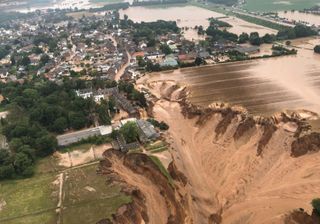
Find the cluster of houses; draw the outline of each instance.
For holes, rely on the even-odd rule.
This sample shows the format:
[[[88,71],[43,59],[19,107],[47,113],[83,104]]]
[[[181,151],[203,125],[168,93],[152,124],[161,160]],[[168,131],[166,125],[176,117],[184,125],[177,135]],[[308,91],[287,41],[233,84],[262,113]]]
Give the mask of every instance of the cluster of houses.
[[[92,75],[98,76],[103,79],[114,79],[116,75],[124,64],[129,61],[125,48],[118,44],[116,39],[117,31],[108,28],[107,24],[111,23],[113,16],[107,14],[98,20],[106,25],[99,28],[86,29],[94,23],[95,19],[83,18],[82,21],[69,19],[58,23],[53,23],[47,22],[46,17],[42,15],[21,21],[18,23],[11,22],[6,28],[0,28],[1,43],[5,46],[11,46],[11,53],[0,60],[0,77],[1,81],[16,81],[20,79],[26,79],[30,66],[36,67],[36,75],[48,78],[49,80],[56,81],[62,78],[72,76],[71,71],[80,72],[86,70],[80,75],[85,79],[92,79]],[[35,43],[37,37],[49,37],[54,39],[56,45],[54,51],[50,50],[51,43]],[[12,70],[12,61],[18,62],[22,54],[27,56],[29,61],[28,66],[19,64]],[[50,58],[45,64],[41,64],[41,58],[45,54]],[[40,49],[38,53],[34,52],[35,48]],[[12,52],[16,52],[13,56]]]
[[[138,116],[138,112],[137,108],[134,107],[130,101],[126,99],[126,97],[119,93],[119,91],[118,87],[112,87],[114,88],[97,89],[99,90],[88,89],[76,90],[76,94],[80,97],[85,99],[89,98],[93,98],[96,103],[98,103],[102,100],[108,100],[111,96],[116,102],[116,104],[129,114],[131,116]]]

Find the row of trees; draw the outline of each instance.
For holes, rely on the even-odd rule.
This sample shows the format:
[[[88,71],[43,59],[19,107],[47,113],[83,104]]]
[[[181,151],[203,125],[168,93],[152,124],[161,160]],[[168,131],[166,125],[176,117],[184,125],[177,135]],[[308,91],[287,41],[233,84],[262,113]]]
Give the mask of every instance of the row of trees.
[[[287,28],[279,31],[277,35],[271,34],[266,34],[260,38],[259,32],[253,32],[249,34],[243,33],[238,36],[235,34],[231,33],[226,30],[220,30],[216,22],[212,22],[206,31],[207,35],[211,36],[213,41],[228,40],[234,42],[243,43],[250,42],[250,44],[259,46],[264,43],[272,43],[277,40],[292,39],[310,36],[318,34],[312,28],[299,24],[292,28]]]

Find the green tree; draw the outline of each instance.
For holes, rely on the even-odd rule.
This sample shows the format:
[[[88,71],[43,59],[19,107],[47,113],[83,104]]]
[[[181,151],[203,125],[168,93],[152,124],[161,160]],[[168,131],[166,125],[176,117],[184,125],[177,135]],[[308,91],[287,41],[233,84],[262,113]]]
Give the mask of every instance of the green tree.
[[[269,34],[265,34],[262,38],[262,41],[260,42],[267,43],[272,43],[274,41],[275,37],[274,36]]]
[[[196,57],[195,61],[195,65],[199,66],[204,63],[204,60],[202,58],[198,57]]]
[[[86,117],[81,113],[71,112],[69,115],[69,119],[70,127],[77,130],[85,127],[86,125]]]
[[[172,51],[170,47],[166,44],[161,44],[160,47],[161,50],[164,54],[169,55],[167,54],[172,54]]]
[[[138,137],[138,128],[136,123],[134,122],[128,122],[120,128],[120,132],[124,137],[127,143],[131,143],[136,141]]]
[[[97,105],[97,112],[99,119],[99,124],[102,125],[110,125],[111,123],[111,119],[108,113],[108,106],[107,102],[106,102],[103,100],[100,105]]]
[[[32,53],[37,54],[37,55],[43,53],[43,51],[40,47],[36,46],[32,48]]]
[[[257,46],[261,45],[262,41],[260,37],[259,38],[259,33],[257,32],[253,32],[249,35],[251,36],[249,38],[250,44],[255,45],[259,45]]]
[[[37,153],[37,155],[43,157],[49,155],[53,153],[57,146],[57,141],[55,137],[47,134],[42,136],[43,137],[37,138],[35,143],[37,148],[36,147]]]
[[[32,159],[28,157],[29,156],[24,153],[18,153],[15,155],[14,164],[15,171],[18,175],[25,176],[31,176],[33,173],[33,163]]]
[[[9,151],[5,149],[0,149],[0,180],[9,178],[13,176],[15,171],[13,165],[13,158]]]
[[[314,52],[320,54],[320,45],[316,45],[314,48]]]
[[[247,33],[243,32],[243,33],[239,35],[239,40],[238,41],[240,44],[245,43],[248,41],[249,41],[249,35]]]
[[[26,55],[23,55],[19,61],[18,60],[18,65],[27,66],[31,63],[31,62],[30,58]]]
[[[47,63],[49,62],[50,58],[47,54],[43,54],[40,59],[40,65],[43,66]]]
[[[68,123],[66,118],[64,117],[60,117],[55,120],[52,128],[53,130],[54,131],[58,133],[63,133],[65,129],[69,128],[68,127]]]
[[[311,203],[314,209],[318,214],[319,216],[320,214],[320,198],[315,198],[317,199],[313,199]]]

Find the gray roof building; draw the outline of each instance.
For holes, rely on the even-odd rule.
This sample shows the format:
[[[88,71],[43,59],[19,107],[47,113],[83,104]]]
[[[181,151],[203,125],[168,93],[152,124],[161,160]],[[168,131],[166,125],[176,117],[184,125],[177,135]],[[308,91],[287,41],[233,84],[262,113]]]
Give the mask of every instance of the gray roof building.
[[[142,138],[147,138],[149,140],[154,140],[160,137],[160,135],[155,129],[153,125],[147,121],[143,120],[137,120],[137,124],[140,130],[141,130]]]
[[[65,134],[57,136],[58,145],[61,146],[66,146],[94,136],[106,135],[111,134],[112,130],[112,127],[110,126],[98,126],[100,127],[96,127],[83,130]]]

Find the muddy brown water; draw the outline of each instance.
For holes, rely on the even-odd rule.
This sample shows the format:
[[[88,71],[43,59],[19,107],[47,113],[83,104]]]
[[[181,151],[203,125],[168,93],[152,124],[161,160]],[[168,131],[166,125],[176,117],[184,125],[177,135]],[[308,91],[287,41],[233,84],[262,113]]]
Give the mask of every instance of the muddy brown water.
[[[154,73],[149,78],[150,81],[155,80],[175,80],[182,84],[187,85],[190,91],[189,99],[192,103],[203,106],[207,106],[214,102],[227,102],[233,105],[240,105],[248,109],[249,112],[256,115],[270,115],[278,111],[305,109],[320,113],[320,55],[315,54],[310,47],[316,43],[320,43],[320,39],[306,39],[292,42],[300,48],[297,56],[285,56],[276,58],[262,59],[242,62],[223,64],[193,68],[182,69],[171,72]]]
[[[260,35],[263,35],[267,33],[276,33],[276,31],[265,27],[250,23],[234,17],[227,17],[223,14],[212,11],[202,8],[194,6],[180,6],[178,7],[131,7],[127,9],[119,11],[121,19],[126,15],[135,22],[148,22],[160,20],[175,21],[180,28],[184,27],[188,27],[188,30],[184,31],[184,35],[186,39],[193,40],[191,39],[197,40],[205,38],[198,35],[196,30],[192,29],[196,26],[202,25],[206,29],[209,25],[208,17],[218,18],[231,24],[233,27],[228,30],[239,35],[243,32],[251,33],[252,32],[259,32]]]
[[[320,26],[320,15],[313,14],[309,13],[305,13],[297,11],[292,12],[290,11],[286,12],[283,11],[279,12],[278,13],[279,17],[288,19],[290,21],[302,22],[306,22],[310,24],[311,25]]]

